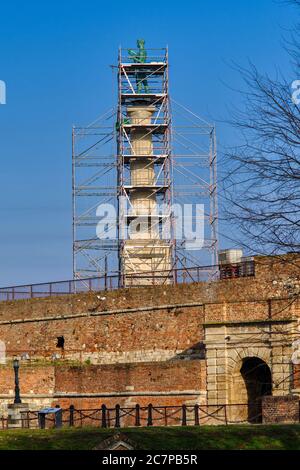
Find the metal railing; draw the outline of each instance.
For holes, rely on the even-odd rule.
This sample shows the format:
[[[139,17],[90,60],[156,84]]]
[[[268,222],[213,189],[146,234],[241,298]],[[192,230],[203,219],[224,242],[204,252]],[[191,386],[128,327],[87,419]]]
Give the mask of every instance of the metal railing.
[[[259,400],[252,404],[246,404],[196,405],[166,406],[155,406],[151,404],[144,406],[137,405],[130,407],[122,407],[118,404],[114,407],[108,407],[104,404],[98,408],[90,409],[76,409],[73,404],[68,408],[61,410],[61,418],[58,426],[54,414],[46,414],[44,420],[39,420],[39,411],[25,411],[21,413],[20,427],[35,429],[39,428],[70,427],[78,427],[93,426],[105,428],[143,427],[156,426],[164,427],[171,426],[191,426],[214,425],[247,424],[257,424],[262,422],[263,411],[262,402],[263,401]],[[0,429],[6,429],[9,425],[9,420],[3,417],[0,421]]]
[[[222,279],[222,268],[220,276],[219,266],[206,266],[202,267],[191,267],[162,271],[156,271],[126,274],[126,284],[118,273],[110,274],[104,274],[100,276],[81,279],[76,279],[70,280],[5,287],[0,288],[0,301],[5,301],[66,295],[91,292],[92,291],[98,292],[116,289],[121,287],[152,286],[166,284],[196,283],[205,281]],[[226,278],[235,277],[250,277],[255,275],[254,265],[254,261],[247,262],[247,269],[239,269],[238,276],[234,270],[234,275],[230,275],[231,271],[227,271]]]
[[[146,48],[147,57],[145,63],[142,64],[146,66],[148,66],[146,65],[152,62],[166,62],[167,56],[167,52],[166,48]],[[134,51],[134,52],[138,53],[141,51],[137,48],[121,48],[120,51],[120,57],[121,63],[134,63],[132,56],[129,54],[128,50]]]

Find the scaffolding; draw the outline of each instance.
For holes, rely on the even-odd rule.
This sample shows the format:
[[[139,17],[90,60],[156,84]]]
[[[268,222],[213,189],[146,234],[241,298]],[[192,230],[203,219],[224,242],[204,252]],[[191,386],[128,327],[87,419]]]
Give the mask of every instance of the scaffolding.
[[[116,168],[115,130],[114,125],[116,118],[116,111],[112,109],[87,127],[73,127],[72,134],[72,178],[73,212],[73,279],[84,279],[91,277],[106,275],[108,271],[113,273],[118,271],[117,264],[118,244],[117,237],[105,237],[105,231],[114,230],[115,222],[113,216],[107,217],[105,225],[99,222],[100,218],[97,214],[98,206],[110,204],[117,207]]]
[[[143,51],[143,56],[140,49],[128,50],[120,49],[118,68],[118,121],[117,125],[118,163],[119,227],[119,265],[121,284],[127,286],[168,283],[172,282],[174,263],[174,242],[172,234],[172,163],[170,139],[171,131],[171,123],[169,107],[168,78],[168,54],[166,49]]]
[[[119,286],[134,286],[154,284],[164,284],[176,282],[176,272],[186,269],[186,277],[191,276],[191,268],[207,266],[208,278],[213,278],[217,272],[218,231],[217,184],[217,155],[215,127],[169,97],[169,84],[168,49],[147,49],[142,57],[140,49],[119,49],[118,61],[118,107],[111,110],[90,126],[73,128],[73,268],[75,280],[115,272],[119,277]],[[203,226],[202,240],[192,240],[191,233],[200,219]],[[108,204],[115,208],[116,216],[112,213],[99,215],[97,208]],[[200,214],[195,208],[198,203],[205,209]],[[182,225],[182,220],[188,221],[188,228]]]
[[[173,183],[174,187],[173,204],[181,207],[185,222],[190,222],[189,227],[194,227],[202,218],[203,240],[193,242],[192,237],[184,229],[181,237],[176,240],[176,267],[181,268],[196,266],[210,266],[208,278],[216,278],[218,271],[218,203],[217,180],[217,146],[215,126],[204,120],[184,106],[171,98],[172,108],[172,142],[173,164]],[[205,210],[200,215],[197,211],[197,205]],[[174,215],[174,223],[176,226],[176,219]]]

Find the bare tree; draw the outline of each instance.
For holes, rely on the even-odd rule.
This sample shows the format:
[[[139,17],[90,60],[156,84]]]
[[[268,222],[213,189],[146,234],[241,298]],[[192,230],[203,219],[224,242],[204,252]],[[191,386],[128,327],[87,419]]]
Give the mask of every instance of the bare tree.
[[[233,112],[231,123],[239,133],[241,144],[228,150],[226,155],[227,171],[224,180],[224,192],[226,200],[226,218],[238,227],[247,246],[251,247],[253,251],[269,254],[300,251],[300,105],[293,101],[291,81],[278,72],[275,78],[260,73],[252,63],[247,69],[238,68],[247,90],[242,93],[244,101],[243,110]],[[285,48],[294,66],[295,74],[294,80],[300,80],[300,45],[296,36]],[[300,8],[300,0],[295,0],[293,3]]]

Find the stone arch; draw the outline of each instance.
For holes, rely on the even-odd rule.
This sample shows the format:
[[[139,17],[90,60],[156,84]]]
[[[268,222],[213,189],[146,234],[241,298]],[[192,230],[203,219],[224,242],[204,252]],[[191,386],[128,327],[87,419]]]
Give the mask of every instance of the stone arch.
[[[270,383],[267,389],[268,394],[272,394],[272,377],[270,363],[270,351],[266,348],[243,348],[233,352],[230,356],[228,362],[227,374],[228,378],[228,398],[230,421],[242,421],[259,422],[261,414],[261,398],[265,393],[263,387],[259,388],[263,381]],[[265,379],[262,379],[262,374],[265,374]],[[256,388],[253,386],[257,380]],[[257,377],[253,376],[257,373]]]
[[[262,397],[272,395],[272,376],[270,368],[266,362],[256,357],[249,358],[244,358],[240,372],[243,378],[247,392],[248,406],[248,421],[254,423],[260,423],[262,420]]]
[[[243,360],[248,357],[256,357],[264,361],[269,367],[271,366],[270,361],[270,350],[267,348],[259,347],[255,348],[249,347],[241,348],[236,349],[228,350],[227,357],[228,358],[227,365],[227,372],[230,374],[234,373],[238,370],[241,365]]]

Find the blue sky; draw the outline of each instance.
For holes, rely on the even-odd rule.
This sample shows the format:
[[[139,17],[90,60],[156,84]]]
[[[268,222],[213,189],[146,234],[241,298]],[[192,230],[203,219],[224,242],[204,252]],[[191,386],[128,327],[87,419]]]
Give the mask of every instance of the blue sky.
[[[282,36],[296,21],[295,10],[278,1],[266,0],[165,1],[139,2],[135,0],[106,2],[91,0],[84,1],[38,1],[1,3],[0,40],[1,57],[0,78],[7,83],[7,105],[0,105],[0,150],[1,160],[0,183],[0,211],[1,221],[0,244],[0,285],[5,285],[71,278],[72,272],[71,155],[71,128],[73,124],[88,124],[114,104],[116,84],[113,80],[110,65],[116,63],[118,46],[135,47],[136,38],[145,37],[148,48],[169,46],[171,91],[173,97],[210,121],[218,121],[219,149],[231,140],[231,130],[221,122],[227,115],[228,106],[239,103],[236,95],[225,83],[235,88],[241,88],[240,76],[229,66],[232,61],[244,65],[251,59],[261,71],[272,72],[276,66],[285,71],[290,66],[281,45]]]

